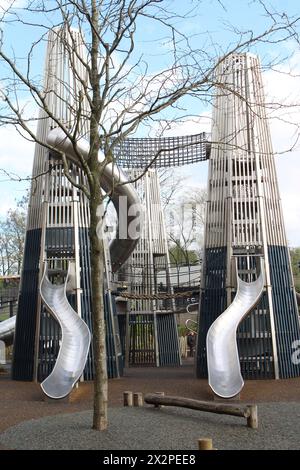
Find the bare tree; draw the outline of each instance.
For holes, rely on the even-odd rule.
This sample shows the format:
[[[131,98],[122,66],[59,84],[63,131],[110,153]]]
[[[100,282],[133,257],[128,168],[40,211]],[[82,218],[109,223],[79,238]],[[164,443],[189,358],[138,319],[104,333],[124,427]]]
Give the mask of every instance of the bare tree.
[[[178,169],[172,168],[168,169],[164,168],[159,171],[159,178],[161,190],[161,198],[164,210],[175,203],[176,197],[181,189],[185,184],[187,178],[180,173]]]
[[[175,263],[184,263],[188,264],[200,261],[202,249],[205,217],[206,190],[197,188],[190,187],[188,192],[183,196],[179,197],[177,201],[176,200],[166,208],[167,218],[167,229],[171,261]]]
[[[214,86],[214,70],[219,61],[218,57],[241,51],[258,41],[278,42],[294,35],[300,18],[289,19],[286,15],[271,15],[266,29],[254,35],[252,31],[236,31],[238,40],[225,51],[213,44],[211,56],[207,51],[207,42],[202,47],[192,45],[191,40],[179,29],[181,24],[199,11],[198,2],[191,2],[192,8],[184,14],[168,10],[168,2],[160,0],[46,0],[29,0],[14,8],[14,2],[7,2],[7,8],[2,9],[2,24],[6,27],[2,30],[0,56],[3,63],[0,94],[1,98],[0,118],[2,125],[13,125],[24,137],[43,145],[47,145],[39,140],[24,107],[24,103],[29,97],[43,112],[45,117],[51,119],[71,143],[79,165],[86,176],[87,184],[78,186],[69,173],[70,163],[63,154],[65,175],[82,190],[89,200],[90,214],[90,229],[93,325],[94,331],[95,373],[93,428],[103,430],[107,428],[107,381],[103,295],[104,256],[102,239],[98,237],[97,228],[101,222],[98,208],[103,202],[101,184],[106,165],[114,161],[115,147],[128,136],[144,126],[153,126],[158,119],[173,120],[188,114],[182,104],[182,97],[189,95],[205,102],[209,100]],[[67,104],[73,117],[71,127],[50,109],[42,86],[34,68],[33,58],[47,32],[54,26],[60,26],[72,37],[72,27],[79,29],[87,52],[87,59],[78,57],[88,79],[84,79],[77,74],[82,89],[72,95],[72,103]],[[164,46],[162,63],[158,71],[152,63],[151,53],[146,57],[139,53],[138,38],[143,27],[157,28]],[[5,41],[6,33],[11,25],[17,31],[36,30],[36,39],[28,47],[28,55],[20,60]],[[89,152],[86,159],[79,150],[80,126],[82,119],[88,123]],[[69,53],[69,66],[73,68],[76,46],[72,47],[66,42],[65,46]],[[98,156],[100,149],[104,154],[104,161],[98,162]],[[88,110],[82,104],[84,99],[88,104]],[[175,7],[171,2],[170,8]]]

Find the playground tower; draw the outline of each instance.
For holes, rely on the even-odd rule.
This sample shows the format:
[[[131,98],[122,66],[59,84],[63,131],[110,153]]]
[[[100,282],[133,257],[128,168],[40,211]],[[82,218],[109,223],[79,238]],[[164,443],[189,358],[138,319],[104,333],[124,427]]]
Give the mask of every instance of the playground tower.
[[[24,254],[14,346],[13,371],[13,378],[17,380],[44,380],[53,370],[61,343],[61,330],[58,323],[46,310],[41,299],[40,288],[45,262],[47,262],[49,279],[55,284],[64,283],[69,268],[70,274],[67,286],[67,297],[70,304],[92,331],[91,297],[89,231],[89,208],[86,196],[66,178],[61,154],[56,153],[37,143],[35,149]],[[76,104],[83,85],[86,81],[84,64],[86,59],[84,43],[80,32],[64,28],[51,30],[48,37],[44,77],[44,93],[46,105],[54,117],[71,130],[74,125],[77,114]],[[119,376],[122,372],[121,351],[118,330],[118,324],[113,299],[110,293],[110,255],[107,247],[106,252],[106,283],[105,306],[107,326],[107,340],[108,372],[111,377]],[[38,123],[37,137],[46,144],[49,132],[58,126],[42,109]],[[86,184],[85,175],[75,163],[70,163],[69,171],[75,182]],[[88,380],[93,377],[93,349],[91,344],[84,372],[84,378]],[[87,121],[81,118],[77,123],[79,136],[88,136],[88,128]],[[82,104],[82,109],[89,109],[85,98]]]
[[[127,352],[125,352],[126,364],[133,366],[177,366],[181,363],[178,338],[174,299],[170,298],[163,299],[164,294],[172,294],[172,290],[170,278],[170,263],[164,214],[161,200],[159,174],[156,169],[149,169],[146,173],[141,169],[127,169],[129,180],[133,180],[142,175],[134,184],[144,207],[144,225],[140,240],[130,257],[118,273],[118,279],[124,281],[127,286],[127,290],[137,298],[128,299],[130,313],[126,315],[119,315],[120,331],[123,344],[127,337]]]
[[[263,259],[265,287],[258,303],[241,323],[237,332],[237,340],[242,376],[246,378],[284,378],[300,376],[300,365],[293,362],[292,357],[295,346],[294,341],[300,339],[298,312],[278,186],[268,120],[266,116],[263,85],[259,59],[251,54],[245,53],[228,56],[218,65],[215,78],[217,85],[213,111],[212,144],[209,165],[207,209],[199,322],[199,335],[197,349],[197,376],[207,377],[206,337],[209,327],[232,302],[236,294],[237,274],[246,282],[255,281],[259,274],[260,259]]]

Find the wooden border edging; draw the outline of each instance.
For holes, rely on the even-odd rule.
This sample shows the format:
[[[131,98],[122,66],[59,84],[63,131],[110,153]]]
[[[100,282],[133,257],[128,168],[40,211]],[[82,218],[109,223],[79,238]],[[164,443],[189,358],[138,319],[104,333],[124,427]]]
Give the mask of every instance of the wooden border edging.
[[[247,426],[256,430],[258,426],[257,405],[238,405],[222,403],[208,402],[176,396],[159,396],[156,394],[146,394],[144,398],[145,403],[153,405],[157,407],[162,405],[169,406],[175,406],[219,414],[223,414],[246,418],[247,420]]]

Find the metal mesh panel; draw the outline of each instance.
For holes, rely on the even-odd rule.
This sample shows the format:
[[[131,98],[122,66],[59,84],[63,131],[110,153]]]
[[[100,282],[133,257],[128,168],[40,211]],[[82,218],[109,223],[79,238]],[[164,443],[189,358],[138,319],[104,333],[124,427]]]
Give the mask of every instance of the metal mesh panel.
[[[154,314],[129,314],[130,336],[129,364],[133,366],[155,366],[156,364],[155,344],[154,321]]]
[[[274,317],[276,329],[276,335],[278,354],[278,361],[280,378],[285,378],[296,377],[300,375],[300,364],[293,363],[292,358],[295,348],[295,344],[298,345],[300,335],[299,318],[294,294],[292,285],[292,280],[289,262],[289,254],[287,246],[269,246],[268,250],[270,262],[270,270],[272,286],[272,293],[274,309]]]
[[[200,318],[198,325],[197,365],[197,377],[207,377],[206,341],[207,331],[213,322],[226,308],[226,288],[225,284],[226,280],[226,257],[227,251],[225,246],[221,248],[213,248],[205,250],[205,284],[201,293]]]
[[[121,167],[126,169],[143,168],[149,167],[154,168],[180,166],[199,162],[209,159],[210,146],[208,142],[208,134],[204,133],[195,135],[174,137],[156,138],[129,138],[114,146],[114,154],[117,162]]]
[[[41,229],[27,231],[25,245],[19,300],[14,346],[14,351],[12,377],[16,380],[33,380],[34,368],[35,335],[36,327],[36,315],[38,295],[39,262],[41,238]]]

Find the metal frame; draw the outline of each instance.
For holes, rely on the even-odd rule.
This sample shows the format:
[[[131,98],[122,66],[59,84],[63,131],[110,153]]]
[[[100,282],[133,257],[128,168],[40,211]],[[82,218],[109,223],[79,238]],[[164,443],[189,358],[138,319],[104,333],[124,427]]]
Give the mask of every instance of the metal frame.
[[[209,156],[210,151],[209,134],[203,132],[195,135],[169,137],[147,138],[128,138],[120,143],[116,143],[114,150],[114,155],[119,165],[125,169],[144,169],[149,167],[153,168],[172,167],[196,163],[207,160]]]

